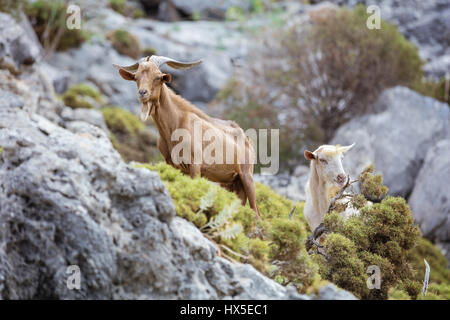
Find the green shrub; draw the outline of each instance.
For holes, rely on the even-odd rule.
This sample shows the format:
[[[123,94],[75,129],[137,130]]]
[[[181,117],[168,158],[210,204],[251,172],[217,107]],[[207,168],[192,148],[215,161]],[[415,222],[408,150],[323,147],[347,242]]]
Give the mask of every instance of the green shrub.
[[[257,221],[254,213],[248,205],[237,207],[224,225],[229,226],[237,225],[241,226],[241,232],[235,237],[227,239],[209,234],[222,250],[226,254],[237,260],[250,263],[263,273],[284,284],[295,284],[299,291],[303,292],[318,279],[317,267],[311,260],[304,247],[306,235],[305,221],[303,215],[303,204],[298,204],[291,221],[288,217],[294,203],[276,194],[267,186],[257,183],[256,188],[257,201],[263,217],[262,221]],[[193,179],[174,168],[164,163],[159,163],[153,166],[141,164],[141,166],[158,172],[165,183],[173,199],[177,215],[190,221],[204,232],[209,229],[205,226],[215,219],[226,208],[238,200],[236,195],[203,178],[198,177]],[[233,250],[236,254],[227,251],[221,245]]]
[[[69,29],[66,27],[67,9],[67,3],[61,0],[52,1],[48,0],[38,0],[33,2],[27,2],[24,8],[25,13],[29,18],[35,32],[46,50],[47,51],[57,50],[62,51],[78,47],[90,37],[91,33],[82,29]]]
[[[141,54],[141,50],[139,41],[137,37],[126,30],[122,29],[118,29],[108,33],[106,36],[111,42],[114,48],[121,54],[126,55],[135,59],[139,58]]]
[[[119,107],[112,106],[102,107],[101,111],[103,114],[105,122],[110,132],[110,139],[114,147],[121,155],[125,161],[150,162],[160,161],[162,157],[157,147],[157,136],[149,129],[133,114]]]
[[[361,205],[361,215],[351,217],[344,221],[339,212],[334,211],[325,216],[325,224],[330,233],[324,238],[325,256],[317,254],[311,256],[306,252],[304,243],[309,233],[303,213],[304,203],[298,202],[291,221],[289,214],[293,206],[291,201],[275,193],[267,186],[255,183],[257,202],[262,215],[262,220],[256,220],[255,215],[248,205],[242,206],[236,204],[237,199],[236,195],[203,178],[193,179],[163,162],[155,165],[141,164],[137,165],[157,172],[165,183],[174,202],[177,215],[190,221],[218,245],[219,250],[226,257],[246,263],[250,263],[257,269],[282,285],[294,285],[299,292],[319,295],[319,289],[329,281],[361,298],[368,299],[440,299],[448,297],[450,284],[445,257],[428,241],[420,238],[420,232],[414,223],[410,209],[403,198],[388,196],[379,203],[371,205],[361,199],[355,201]],[[368,275],[366,271],[369,265],[376,265],[380,268],[382,278],[381,289],[369,290],[367,286]],[[423,258],[427,259],[431,267],[430,287],[427,296],[421,296],[421,281],[423,277]],[[232,237],[224,237],[225,230],[231,231]],[[215,224],[221,227],[216,229],[208,227]],[[373,169],[365,170],[373,175]],[[382,186],[374,186],[378,190]],[[232,208],[225,214],[227,208]]]
[[[421,281],[424,279],[425,269],[424,259],[426,259],[430,266],[430,283],[442,284],[450,284],[450,271],[448,267],[448,262],[446,258],[437,247],[432,244],[428,239],[420,238],[412,250],[408,254],[408,260],[416,271],[415,276],[416,281]]]
[[[450,80],[448,80],[449,84],[445,85],[447,81],[445,77],[442,77],[439,81],[435,81],[431,80],[423,79],[417,81],[410,87],[423,95],[429,96],[440,101],[445,102],[450,105]],[[446,85],[447,87],[447,93],[446,90]]]
[[[119,133],[133,136],[136,135],[146,127],[136,116],[129,112],[119,107],[110,106],[108,107],[104,107],[100,110],[103,114],[106,124],[110,130],[114,133]]]
[[[101,105],[103,102],[102,96],[100,92],[88,84],[81,83],[72,86],[64,93],[63,98],[65,105],[74,108],[94,108],[95,105]]]
[[[320,271],[323,278],[335,283],[339,286],[352,292],[360,298],[371,299],[404,298],[405,293],[411,298],[415,299],[420,291],[420,286],[414,275],[414,271],[409,261],[409,257],[414,247],[420,240],[420,232],[414,221],[410,208],[403,198],[388,196],[379,203],[364,205],[360,194],[354,202],[359,203],[360,215],[350,217],[344,221],[339,212],[335,211],[325,216],[324,223],[327,229],[332,232],[326,239],[326,254],[329,259],[317,259],[322,265]],[[372,197],[378,198],[388,190],[382,185],[382,175],[373,175],[373,166],[369,166],[360,176],[363,190]],[[366,283],[368,276],[365,272],[370,265],[375,265],[380,268],[382,277],[381,289],[368,290]]]

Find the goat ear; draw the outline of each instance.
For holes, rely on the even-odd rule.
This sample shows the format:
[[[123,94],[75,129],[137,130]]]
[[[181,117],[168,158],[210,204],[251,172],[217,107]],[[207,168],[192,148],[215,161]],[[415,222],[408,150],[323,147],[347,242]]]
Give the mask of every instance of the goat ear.
[[[342,153],[345,153],[352,149],[355,145],[355,143],[352,144],[348,146],[344,146],[339,148]]]
[[[170,83],[172,78],[170,74],[163,74],[162,79],[162,81],[166,83]]]
[[[119,69],[119,73],[123,79],[133,81],[135,80],[135,74],[131,72],[124,69]]]
[[[304,153],[304,157],[308,160],[315,160],[317,158],[311,151],[305,150]]]

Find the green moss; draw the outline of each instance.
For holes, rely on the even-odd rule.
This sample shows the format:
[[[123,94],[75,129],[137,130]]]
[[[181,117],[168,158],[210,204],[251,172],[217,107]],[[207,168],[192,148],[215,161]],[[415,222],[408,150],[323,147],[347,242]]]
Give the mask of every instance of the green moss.
[[[131,57],[135,59],[139,58],[141,54],[141,50],[139,41],[137,37],[126,30],[122,29],[118,29],[108,33],[106,36],[111,42],[114,48],[120,53]]]
[[[104,107],[100,110],[103,114],[106,124],[111,131],[115,134],[119,133],[133,136],[136,135],[146,127],[136,116],[129,112],[119,107],[110,106],[108,107]]]
[[[63,98],[65,105],[74,108],[93,108],[95,104],[102,104],[103,102],[102,96],[99,91],[87,84],[81,83],[75,85],[71,87],[64,93]]]
[[[412,89],[424,95],[429,96],[435,99],[440,101],[445,102],[450,105],[450,84],[447,88],[448,88],[446,93],[446,81],[447,81],[444,76],[438,81],[429,80],[424,78],[415,82],[415,83],[410,86]]]
[[[150,48],[144,48],[142,51],[142,55],[145,56],[149,56],[156,55],[156,49],[154,48],[148,47]]]
[[[126,5],[126,0],[109,0],[109,6],[115,11],[123,15],[125,15]]]
[[[146,15],[145,11],[136,8],[136,9],[133,10],[133,18],[138,19],[147,17],[146,16]]]

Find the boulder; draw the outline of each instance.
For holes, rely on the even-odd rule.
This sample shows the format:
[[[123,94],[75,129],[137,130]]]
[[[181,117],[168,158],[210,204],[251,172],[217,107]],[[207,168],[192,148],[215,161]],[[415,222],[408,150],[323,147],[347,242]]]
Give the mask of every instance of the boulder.
[[[246,47],[234,24],[228,24],[217,22],[204,21],[194,22],[178,22],[176,26],[172,24],[148,20],[141,20],[128,26],[129,30],[138,37],[143,48],[153,48],[157,55],[161,55],[184,61],[203,59],[202,64],[191,70],[180,71],[163,66],[162,71],[171,73],[174,77],[171,84],[174,89],[185,98],[191,101],[210,102],[233,75],[233,60],[246,55]]]
[[[380,111],[375,114],[370,114],[354,119],[340,127],[330,143],[345,145],[355,142],[355,146],[345,157],[343,163],[345,170],[355,179],[359,174],[369,163],[374,163],[376,171],[383,173],[385,183],[389,188],[389,194],[407,197],[412,191],[418,173],[423,163],[428,149],[438,141],[450,135],[450,110],[446,104],[424,96],[404,87],[397,87],[383,91],[373,109]]]
[[[232,263],[218,257],[216,248],[194,225],[176,216],[172,200],[157,173],[125,164],[112,146],[105,132],[83,121],[71,121],[66,130],[37,114],[30,116],[26,107],[11,92],[9,96],[2,94],[0,113],[0,214],[0,297],[6,299],[217,299],[307,299],[290,288],[284,287],[260,274],[252,266]],[[72,290],[67,284],[70,268],[81,271],[80,290]]]
[[[225,18],[227,10],[232,7],[237,7],[243,10],[249,10],[251,1],[245,0],[217,0],[213,1],[207,0],[192,0],[188,1],[182,0],[140,0],[142,5],[149,14],[155,16],[159,19],[165,21],[176,21],[185,18],[194,19],[215,19],[221,20]]]
[[[293,201],[305,201],[306,197],[305,193],[304,188],[309,177],[309,167],[301,165],[294,170],[293,176],[287,173],[281,173],[274,175],[265,175],[255,174],[254,177],[255,181],[269,186],[277,193],[284,196],[289,199]]]
[[[228,9],[232,7],[237,7],[245,10],[249,9],[250,5],[250,1],[244,0],[218,0],[214,1],[204,0],[193,0],[189,1],[181,0],[166,0],[166,2],[170,2],[179,10],[186,15],[193,16],[194,14],[198,14],[202,17],[216,19],[223,19]]]
[[[27,19],[23,14],[21,17],[21,24],[17,23],[10,15],[0,12],[0,69],[7,69],[14,73],[19,73],[24,66],[30,65],[40,59],[42,48]]]
[[[427,153],[422,168],[417,176],[414,188],[409,199],[409,203],[416,221],[419,224],[424,236],[434,242],[440,247],[450,262],[450,188],[449,184],[450,178],[450,139],[440,141],[430,148]]]
[[[129,65],[135,62],[130,58],[119,54],[114,50],[109,42],[92,41],[83,44],[80,48],[72,49],[66,52],[55,53],[52,59],[49,63],[53,69],[60,71],[60,75],[63,74],[68,75],[68,79],[60,80],[65,82],[61,85],[64,89],[76,83],[87,82],[95,85],[108,99],[109,104],[116,105],[128,110],[133,113],[138,111],[140,107],[137,97],[137,89],[134,83],[126,83],[120,76],[112,64],[125,65]],[[58,80],[53,77],[53,83]]]

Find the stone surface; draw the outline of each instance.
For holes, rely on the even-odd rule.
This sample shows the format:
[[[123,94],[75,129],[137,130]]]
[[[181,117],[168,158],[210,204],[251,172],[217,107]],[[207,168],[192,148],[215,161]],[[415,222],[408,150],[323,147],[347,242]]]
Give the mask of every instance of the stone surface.
[[[313,296],[313,299],[318,298],[324,300],[357,300],[357,298],[352,294],[344,290],[338,288],[334,285],[330,283],[320,288],[319,291],[318,297]]]
[[[347,171],[355,179],[363,169],[370,163],[374,163],[375,171],[383,173],[385,183],[389,188],[389,194],[408,197],[412,190],[418,173],[421,167],[428,149],[438,141],[450,135],[450,110],[446,104],[421,95],[404,87],[396,87],[383,92],[376,103],[375,109],[381,112],[353,119],[339,128],[330,144],[346,145],[356,142],[355,147],[345,156],[343,164]]]
[[[440,247],[450,262],[450,163],[450,139],[440,141],[430,148],[427,153],[422,167],[416,179],[415,185],[409,200],[410,205],[416,221],[420,225],[423,235],[434,242]]]
[[[5,68],[15,73],[19,73],[24,66],[31,65],[35,62],[40,59],[42,49],[26,17],[24,16],[21,17],[22,21],[21,25],[16,22],[10,15],[0,12],[0,69]]]
[[[157,173],[125,164],[110,143],[104,131],[83,121],[68,122],[68,131],[37,114],[29,115],[29,111],[11,92],[9,97],[0,90],[2,98],[0,112],[0,202],[0,297],[7,299],[29,299],[46,298],[69,299],[212,299],[224,298],[255,299],[307,299],[291,289],[286,288],[263,276],[249,265],[234,264],[217,257],[214,245],[203,237],[199,230],[190,223],[175,216],[174,206],[166,189]],[[81,290],[69,290],[66,285],[66,269],[76,264],[81,270]]]
[[[265,175],[255,174],[254,177],[255,181],[270,186],[273,190],[279,194],[284,196],[293,201],[305,201],[306,197],[304,188],[309,177],[309,167],[300,165],[295,170],[293,175],[282,173],[275,175]]]

